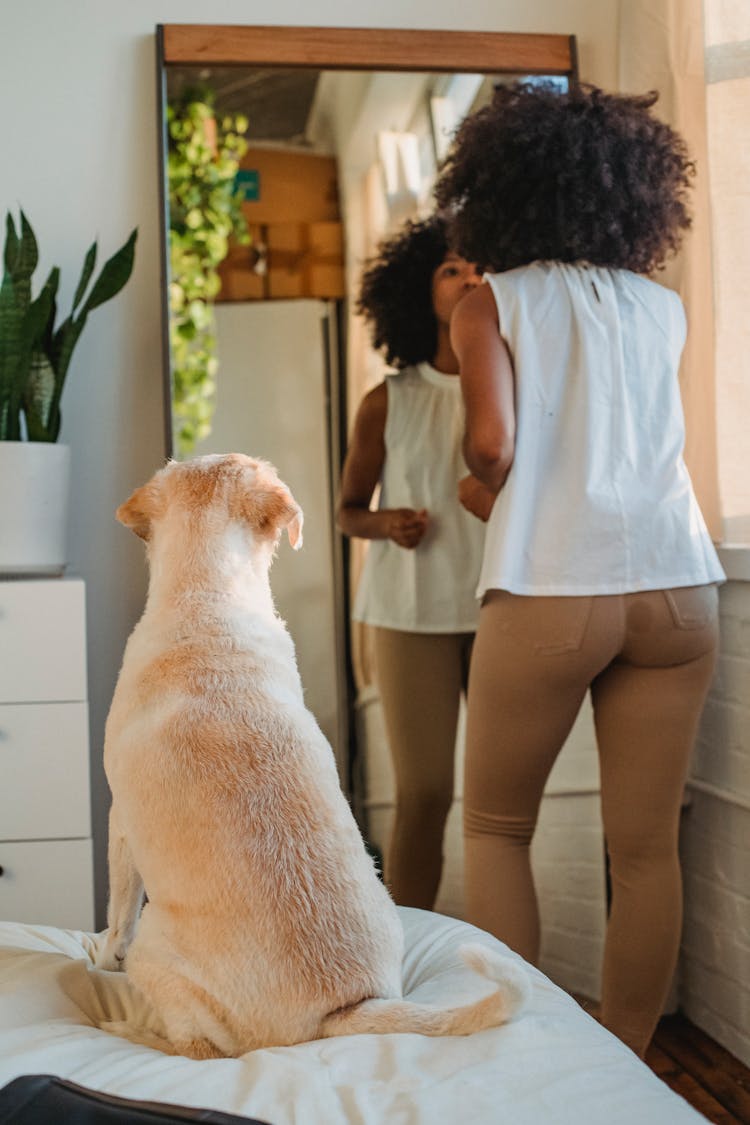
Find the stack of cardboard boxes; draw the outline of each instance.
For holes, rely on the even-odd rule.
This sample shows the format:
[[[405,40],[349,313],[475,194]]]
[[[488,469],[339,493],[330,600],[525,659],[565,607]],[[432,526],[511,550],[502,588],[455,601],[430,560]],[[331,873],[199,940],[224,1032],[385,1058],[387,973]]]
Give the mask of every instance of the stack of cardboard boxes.
[[[223,282],[218,301],[262,300],[299,297],[342,298],[345,291],[343,230],[340,217],[336,161],[334,157],[273,149],[249,149],[242,162],[239,183],[245,193],[242,208],[248,223],[252,242],[247,246],[233,244],[219,271]]]

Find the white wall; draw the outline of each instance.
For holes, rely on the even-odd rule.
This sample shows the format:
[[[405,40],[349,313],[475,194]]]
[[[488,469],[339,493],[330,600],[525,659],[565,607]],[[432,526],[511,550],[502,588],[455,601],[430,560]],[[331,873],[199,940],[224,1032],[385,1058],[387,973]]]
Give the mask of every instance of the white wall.
[[[160,338],[159,257],[154,31],[157,22],[216,22],[379,26],[575,33],[578,37],[582,76],[606,86],[616,83],[617,0],[476,0],[470,8],[448,0],[382,0],[369,6],[340,0],[276,0],[273,6],[244,0],[217,0],[208,8],[197,0],[133,0],[120,4],[89,0],[29,0],[22,4],[4,4],[0,48],[0,78],[8,111],[3,116],[3,158],[0,164],[0,206],[23,206],[41,241],[41,271],[56,263],[62,268],[61,307],[70,300],[86,246],[98,234],[105,257],[120,245],[133,225],[140,230],[134,277],[121,295],[92,315],[74,358],[64,399],[62,437],[73,449],[73,489],[70,534],[70,568],[87,581],[94,825],[99,920],[106,892],[106,823],[108,799],[101,763],[103,727],[127,634],[141,611],[146,583],[142,546],[113,521],[114,508],[161,464],[163,457]]]

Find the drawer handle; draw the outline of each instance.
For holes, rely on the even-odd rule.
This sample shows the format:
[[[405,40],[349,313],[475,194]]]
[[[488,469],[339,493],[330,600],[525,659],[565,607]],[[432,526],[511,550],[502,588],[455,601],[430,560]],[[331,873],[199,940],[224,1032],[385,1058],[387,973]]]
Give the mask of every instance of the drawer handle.
[[[0,867],[0,876],[1,878],[4,873],[4,869],[1,864]]]

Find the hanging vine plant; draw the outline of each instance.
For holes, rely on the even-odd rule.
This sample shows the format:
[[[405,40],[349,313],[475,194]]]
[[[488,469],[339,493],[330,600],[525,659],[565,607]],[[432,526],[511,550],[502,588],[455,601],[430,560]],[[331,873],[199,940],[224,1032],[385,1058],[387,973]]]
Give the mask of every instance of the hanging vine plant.
[[[204,89],[187,91],[167,106],[168,148],[168,179],[170,214],[169,244],[170,264],[170,341],[173,379],[172,402],[176,448],[180,455],[190,454],[196,443],[209,435],[215,406],[217,360],[214,302],[221,285],[217,267],[226,258],[230,236],[247,245],[250,240],[234,181],[247,145],[243,135],[249,126],[243,114],[216,116],[212,91]]]

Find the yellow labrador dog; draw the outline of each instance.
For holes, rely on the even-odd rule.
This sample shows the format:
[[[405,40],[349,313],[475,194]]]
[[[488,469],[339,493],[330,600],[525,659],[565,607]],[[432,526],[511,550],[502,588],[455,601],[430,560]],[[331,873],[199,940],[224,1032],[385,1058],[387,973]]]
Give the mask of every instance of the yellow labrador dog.
[[[524,1002],[529,986],[524,967],[477,944],[464,947],[464,959],[493,984],[479,1000],[451,1010],[436,1010],[402,1000],[403,933],[394,904],[378,877],[341,790],[331,750],[304,701],[292,640],[274,607],[267,573],[283,528],[293,548],[302,546],[302,512],[270,464],[237,453],[169,463],[117,510],[117,518],[147,542],[151,581],[145,611],[129,639],[106,727],[105,768],[111,789],[109,930],[96,964],[103,969],[123,968],[154,1009],[164,1038],[162,1049],[196,1058],[237,1056],[254,1048],[359,1032],[419,1032],[429,1035],[465,1034],[506,1021]]]

